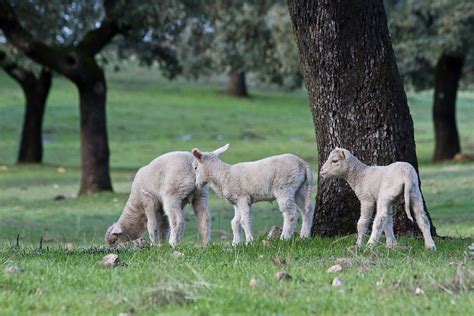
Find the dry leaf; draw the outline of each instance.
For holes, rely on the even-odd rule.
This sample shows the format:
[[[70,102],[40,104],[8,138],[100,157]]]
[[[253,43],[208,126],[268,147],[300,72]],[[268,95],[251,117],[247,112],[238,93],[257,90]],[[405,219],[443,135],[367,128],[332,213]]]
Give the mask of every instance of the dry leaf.
[[[255,287],[257,286],[257,281],[256,279],[252,277],[249,282],[249,286],[254,288]]]
[[[268,239],[276,239],[280,238],[280,237],[282,233],[282,229],[280,227],[274,226],[270,229],[270,230],[267,236]]]
[[[183,253],[176,251],[175,250],[172,254],[172,256],[177,257],[177,258],[180,257],[184,257],[185,255]]]
[[[330,273],[334,273],[343,271],[342,270],[342,266],[339,264],[335,264],[337,265],[334,265],[329,268],[328,268],[327,272]]]
[[[286,266],[288,263],[286,259],[278,257],[273,257],[272,260],[273,264],[277,265],[278,266]]]

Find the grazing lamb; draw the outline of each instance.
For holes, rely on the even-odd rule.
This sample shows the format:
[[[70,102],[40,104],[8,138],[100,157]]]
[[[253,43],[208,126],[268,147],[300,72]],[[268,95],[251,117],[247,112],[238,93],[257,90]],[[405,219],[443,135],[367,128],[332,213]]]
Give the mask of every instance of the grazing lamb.
[[[105,239],[110,246],[115,246],[121,242],[138,239],[147,228],[151,242],[156,243],[165,239],[169,227],[170,235],[169,243],[174,247],[180,242],[184,229],[184,220],[181,209],[188,203],[192,203],[198,224],[200,237],[203,244],[207,245],[210,240],[211,221],[208,209],[208,189],[204,186],[196,188],[196,176],[192,164],[195,158],[188,152],[170,152],[156,158],[146,166],[139,169],[132,184],[131,193],[118,222],[114,223],[106,232]]]
[[[432,250],[436,249],[430,230],[430,224],[425,212],[421,193],[418,184],[418,176],[413,166],[405,162],[396,162],[386,166],[367,166],[345,149],[335,148],[329,155],[328,159],[321,168],[320,173],[321,178],[344,178],[356,194],[361,204],[361,216],[357,224],[358,237],[357,245],[361,246],[375,207],[377,209],[370,238],[368,242],[369,246],[376,243],[384,230],[386,237],[386,247],[392,247],[396,245],[393,229],[393,206],[399,199],[404,198],[406,215],[413,222],[410,210],[412,206],[417,222],[422,232],[426,248]]]
[[[311,203],[312,173],[310,167],[303,159],[291,154],[275,156],[252,162],[246,162],[233,165],[226,164],[220,160],[220,156],[229,148],[228,144],[212,152],[202,152],[197,149],[192,149],[192,154],[196,159],[194,165],[196,172],[196,185],[199,189],[208,183],[213,190],[224,197],[234,206],[235,216],[231,222],[233,233],[233,244],[241,243],[240,231],[243,227],[247,243],[253,242],[251,214],[251,204],[260,201],[268,201],[277,200],[280,210],[283,214],[284,221],[281,239],[290,239],[294,232],[296,223],[296,204],[299,208],[302,216],[301,237],[305,238],[310,236],[310,232],[313,216],[313,208]]]

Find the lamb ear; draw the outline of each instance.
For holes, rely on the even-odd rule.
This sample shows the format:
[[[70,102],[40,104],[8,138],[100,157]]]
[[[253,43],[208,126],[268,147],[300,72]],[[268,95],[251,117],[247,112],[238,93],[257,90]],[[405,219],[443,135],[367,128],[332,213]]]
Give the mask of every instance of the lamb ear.
[[[226,151],[228,150],[230,145],[228,144],[225,145],[213,151],[213,153],[219,157]]]
[[[192,150],[192,154],[196,159],[201,160],[202,158],[202,152],[199,151],[199,149],[195,148]]]
[[[123,233],[123,229],[122,229],[121,225],[117,224],[115,224],[112,229],[110,233],[112,235],[119,235]]]
[[[351,156],[351,152],[349,150],[341,148],[340,150],[341,156],[344,158],[342,159],[347,159]]]

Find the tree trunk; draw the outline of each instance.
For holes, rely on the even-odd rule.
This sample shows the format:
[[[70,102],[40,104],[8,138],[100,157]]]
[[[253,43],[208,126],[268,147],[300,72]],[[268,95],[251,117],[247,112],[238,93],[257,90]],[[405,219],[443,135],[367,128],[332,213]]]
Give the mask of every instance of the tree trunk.
[[[106,121],[106,84],[104,72],[94,61],[90,60],[87,62],[92,62],[81,75],[81,80],[76,82],[79,91],[80,101],[81,152],[82,167],[81,186],[80,185],[79,195],[89,194],[104,191],[112,191],[112,187],[109,169],[109,154],[108,139]]]
[[[229,79],[228,83],[227,90],[228,95],[236,97],[248,97],[247,87],[246,84],[245,74],[244,72],[240,72],[238,73],[230,73],[229,75]]]
[[[464,61],[464,56],[455,57],[453,56],[442,55],[435,68],[434,73],[434,81],[435,85],[433,109],[433,118],[435,137],[435,148],[433,157],[433,161],[440,161],[453,159],[455,155],[461,151],[459,138],[456,121],[456,99],[459,82],[462,72]]]
[[[346,1],[342,0],[320,1],[289,0],[288,4],[301,59],[302,67],[309,98],[316,134],[319,168],[322,166],[331,150],[337,146],[349,149],[366,164],[375,165],[385,165],[397,161],[405,161],[410,163],[417,169],[417,160],[415,148],[413,125],[401,79],[396,65],[393,51],[390,41],[383,1],[371,0]],[[322,182],[318,180],[318,188],[313,229],[313,234],[328,236],[352,233],[356,231],[356,223],[360,214],[360,204],[354,193],[343,180],[329,180]],[[407,219],[402,205],[397,205],[394,213],[395,231],[404,234],[413,234],[419,229]]]
[[[25,112],[21,137],[19,153],[17,162],[20,164],[23,163],[41,163],[43,157],[42,134],[42,125],[46,102],[51,87],[52,75],[50,71],[43,69],[38,79],[33,74],[20,83],[25,96]]]

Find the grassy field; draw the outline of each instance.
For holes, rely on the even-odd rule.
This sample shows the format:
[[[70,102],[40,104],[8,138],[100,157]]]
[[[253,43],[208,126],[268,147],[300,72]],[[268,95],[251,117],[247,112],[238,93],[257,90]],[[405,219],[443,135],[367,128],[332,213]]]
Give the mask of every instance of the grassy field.
[[[316,169],[316,151],[311,116],[304,92],[253,91],[250,100],[232,99],[222,94],[219,86],[163,81],[154,71],[133,68],[119,73],[109,73],[108,120],[113,185],[116,192],[76,198],[80,173],[77,93],[72,85],[61,79],[55,79],[45,118],[45,163],[41,166],[14,166],[23,110],[23,96],[14,82],[0,74],[0,243],[0,314],[117,314],[122,312],[140,314],[273,314],[286,315],[309,314],[408,314],[473,314],[474,298],[473,261],[469,257],[467,248],[474,234],[474,162],[430,164],[433,147],[430,93],[408,94],[414,122],[422,183],[428,207],[439,234],[450,237],[437,239],[438,253],[426,253],[419,239],[401,239],[408,246],[389,251],[382,246],[370,251],[348,249],[355,241],[355,236],[327,239],[315,238],[309,241],[272,242],[271,247],[263,247],[259,242],[247,247],[230,248],[232,207],[212,194],[210,204],[213,217],[213,245],[205,250],[198,245],[195,221],[190,208],[186,209],[186,228],[184,244],[176,249],[185,255],[177,258],[169,247],[119,251],[120,258],[128,265],[110,270],[100,267],[100,260],[107,252],[102,248],[105,229],[118,218],[129,191],[131,181],[137,169],[162,153],[173,150],[189,150],[196,146],[208,151],[229,142],[232,146],[223,159],[232,162],[256,159],[283,152],[292,152],[306,159]],[[464,153],[474,154],[474,93],[463,91],[458,100],[458,119]],[[262,203],[254,206],[255,230],[261,237],[271,226],[282,223],[276,204]],[[339,258],[348,258],[349,264],[337,275],[325,272]],[[274,272],[286,270],[293,277],[290,282],[274,281]],[[343,288],[333,288],[330,283],[335,275],[345,279]],[[274,257],[286,258],[288,265],[279,267],[271,262]],[[18,273],[3,273],[4,269],[13,266],[20,268]],[[248,285],[252,276],[257,280],[256,288]],[[64,251],[65,244],[74,244],[74,250]],[[417,286],[423,290],[424,294],[415,295]],[[44,249],[37,249],[42,236]],[[20,247],[15,246],[18,233]],[[66,172],[57,172],[61,166]]]

